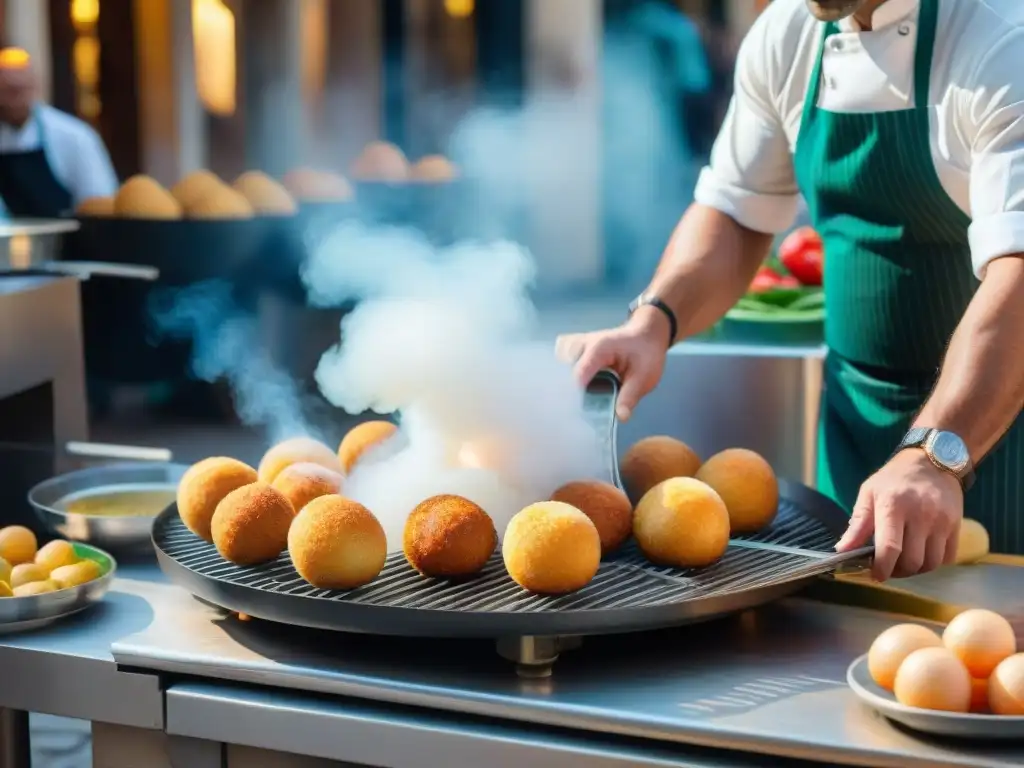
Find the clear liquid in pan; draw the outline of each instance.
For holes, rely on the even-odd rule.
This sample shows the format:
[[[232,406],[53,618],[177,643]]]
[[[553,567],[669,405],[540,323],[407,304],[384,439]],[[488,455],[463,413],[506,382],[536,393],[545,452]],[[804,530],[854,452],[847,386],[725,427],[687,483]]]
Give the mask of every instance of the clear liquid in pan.
[[[154,517],[175,501],[176,491],[175,487],[164,484],[143,484],[139,483],[94,488],[72,494],[61,500],[57,505],[59,509],[69,514],[109,517]]]

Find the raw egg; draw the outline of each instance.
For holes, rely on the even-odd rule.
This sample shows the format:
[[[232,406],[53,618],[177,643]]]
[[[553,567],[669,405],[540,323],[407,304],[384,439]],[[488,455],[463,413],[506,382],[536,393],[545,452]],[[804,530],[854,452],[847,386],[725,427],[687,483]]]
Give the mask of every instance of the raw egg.
[[[982,609],[971,609],[958,614],[947,626],[943,634],[943,644],[961,660],[974,678],[987,679],[1002,661],[1016,652],[1016,637],[1013,628],[1007,620],[995,612]]]
[[[923,648],[942,646],[942,641],[937,633],[921,625],[905,623],[893,626],[881,633],[871,645],[868,655],[868,665],[871,678],[881,687],[892,691],[898,670],[905,659],[913,652]]]
[[[963,663],[948,649],[941,647],[925,647],[917,650],[907,656],[897,671],[893,690],[897,701],[904,705],[923,709],[966,713],[970,709],[972,697],[972,679]]]
[[[996,668],[988,682],[988,703],[992,713],[1001,715],[1024,716],[1024,653],[1017,653],[1003,660]]]

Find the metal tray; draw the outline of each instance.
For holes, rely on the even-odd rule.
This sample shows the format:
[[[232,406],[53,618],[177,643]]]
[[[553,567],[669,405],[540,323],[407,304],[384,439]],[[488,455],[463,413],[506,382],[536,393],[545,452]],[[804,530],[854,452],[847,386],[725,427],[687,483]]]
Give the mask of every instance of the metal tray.
[[[37,596],[0,598],[0,634],[7,634],[38,629],[89,607],[101,601],[109,589],[116,572],[116,562],[109,554],[95,547],[80,543],[73,543],[74,548],[79,557],[91,559],[101,566],[101,576],[87,584]]]
[[[1007,716],[980,714],[965,714],[926,710],[900,704],[891,693],[874,683],[868,669],[866,654],[853,661],[847,672],[847,681],[854,693],[867,705],[885,717],[906,727],[927,734],[947,738],[990,740],[1024,740],[1024,716]]]

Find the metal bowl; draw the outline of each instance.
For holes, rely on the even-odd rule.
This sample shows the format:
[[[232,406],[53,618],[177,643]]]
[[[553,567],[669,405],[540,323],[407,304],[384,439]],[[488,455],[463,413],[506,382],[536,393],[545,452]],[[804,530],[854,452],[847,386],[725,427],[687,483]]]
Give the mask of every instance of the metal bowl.
[[[100,565],[101,575],[96,579],[83,585],[34,596],[0,598],[0,634],[28,631],[42,627],[64,617],[81,611],[100,601],[108,591],[116,573],[116,562],[108,553],[87,544],[77,543],[73,547],[80,558],[93,560]]]
[[[174,463],[132,463],[94,467],[63,474],[39,483],[29,491],[28,498],[38,517],[49,530],[71,541],[83,542],[118,552],[152,550],[151,530],[156,514],[133,517],[111,517],[70,513],[64,511],[63,502],[69,497],[86,491],[90,492],[163,489],[175,490],[187,466]]]

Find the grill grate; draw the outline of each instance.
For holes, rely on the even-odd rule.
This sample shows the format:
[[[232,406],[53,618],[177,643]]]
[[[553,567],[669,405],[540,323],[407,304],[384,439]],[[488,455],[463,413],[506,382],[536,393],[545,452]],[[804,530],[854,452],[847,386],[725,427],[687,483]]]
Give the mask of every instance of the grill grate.
[[[783,500],[775,523],[761,534],[733,541],[723,559],[706,569],[687,570],[651,565],[632,542],[603,563],[597,576],[586,588],[566,596],[539,596],[525,592],[507,575],[499,552],[495,554],[480,575],[465,582],[450,582],[422,577],[407,564],[401,552],[390,554],[384,570],[372,584],[352,591],[333,591],[314,588],[299,577],[286,554],[262,566],[242,567],[226,562],[212,545],[195,537],[183,524],[173,508],[161,515],[153,531],[158,549],[181,567],[204,579],[269,594],[351,606],[481,614],[540,614],[654,608],[698,599],[758,590],[810,577],[836,568],[837,556],[827,554],[836,539],[826,525],[805,514],[793,501]]]
[[[863,553],[837,555],[832,547],[847,523],[842,510],[807,487],[781,481],[779,513],[771,526],[762,532],[733,540],[721,561],[703,570],[660,567],[647,562],[633,541],[603,562],[593,582],[570,596],[539,596],[524,591],[507,574],[500,553],[494,555],[479,575],[467,581],[454,582],[425,578],[409,566],[401,553],[391,553],[381,574],[370,585],[347,592],[317,589],[299,578],[287,554],[258,567],[240,567],[224,561],[214,547],[186,530],[173,505],[158,517],[152,529],[158,560],[169,577],[199,597],[237,612],[286,623],[347,631],[420,636],[484,636],[567,635],[636,630],[689,622],[754,606],[796,590],[805,581]],[[614,408],[618,385],[614,376],[601,374],[590,384],[585,402],[587,415],[602,440],[609,481],[621,487],[616,457],[616,423]]]

